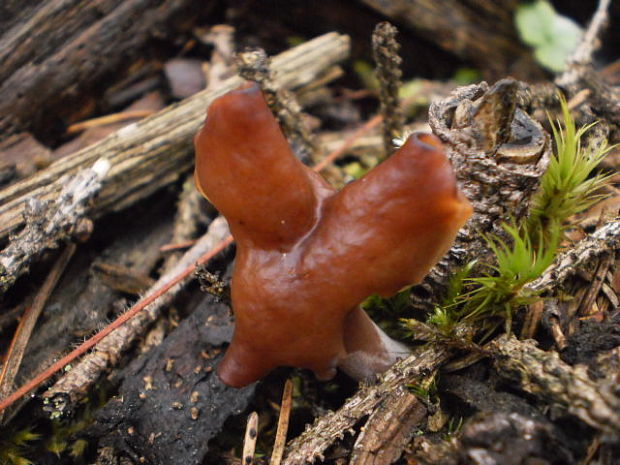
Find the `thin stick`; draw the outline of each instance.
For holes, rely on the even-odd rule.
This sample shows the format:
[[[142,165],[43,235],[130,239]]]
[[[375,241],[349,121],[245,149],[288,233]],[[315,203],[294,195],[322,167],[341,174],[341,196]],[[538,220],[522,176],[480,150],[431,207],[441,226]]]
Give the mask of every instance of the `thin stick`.
[[[282,401],[276,434],[271,458],[270,465],[280,465],[282,460],[287,436],[290,415],[292,404],[292,397],[293,383],[289,378],[284,386]]]
[[[383,119],[382,115],[376,115],[359,128],[347,139],[344,142],[340,147],[329,154],[317,164],[313,167],[314,171],[319,172],[324,169],[353,145],[355,141],[375,127],[380,124]]]
[[[2,399],[10,393],[13,383],[21,365],[25,350],[35,325],[48,299],[74,253],[76,249],[76,244],[71,242],[65,248],[54,264],[43,284],[36,295],[31,306],[25,309],[23,316],[17,328],[8,351],[5,364],[0,375],[0,399]],[[0,410],[0,421],[5,413]]]
[[[198,240],[188,240],[186,241],[177,243],[173,243],[167,244],[159,248],[160,252],[164,252],[175,251],[180,249],[184,249],[192,247],[197,241]]]
[[[155,113],[153,110],[134,110],[132,111],[128,111],[110,114],[100,117],[94,118],[70,125],[67,129],[67,134],[72,134],[83,131],[90,128],[102,126],[134,119],[147,117]]]
[[[242,465],[252,465],[254,461],[254,456],[258,433],[257,429],[258,425],[258,416],[257,412],[252,412],[248,418],[244,440],[243,450],[242,457]]]
[[[215,247],[200,258],[197,263],[189,266],[181,273],[154,293],[142,299],[128,311],[119,317],[108,326],[86,341],[81,345],[17,390],[12,394],[0,402],[0,411],[5,409],[14,402],[38,386],[49,378],[55,373],[72,361],[85,353],[106,336],[132,318],[142,310],[164,294],[171,288],[182,281],[193,273],[197,267],[206,263],[233,242],[232,236],[228,236]]]

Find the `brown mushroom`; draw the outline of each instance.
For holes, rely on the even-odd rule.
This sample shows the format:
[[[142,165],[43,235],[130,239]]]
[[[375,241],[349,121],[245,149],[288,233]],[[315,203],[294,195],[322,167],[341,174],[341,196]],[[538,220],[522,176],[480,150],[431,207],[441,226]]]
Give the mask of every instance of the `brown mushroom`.
[[[232,282],[232,302],[237,322],[233,339],[218,370],[219,377],[228,385],[241,387],[259,379],[275,367],[290,366],[312,369],[321,380],[331,378],[338,366],[358,379],[385,370],[398,358],[408,354],[407,348],[384,334],[358,305],[368,296],[375,293],[387,297],[408,285],[419,282],[449,248],[457,232],[471,214],[471,206],[458,190],[454,173],[438,139],[429,134],[414,134],[389,158],[366,175],[338,192],[296,159],[257,86],[247,84],[217,99],[211,104],[204,126],[195,138],[197,186],[227,219],[237,244],[236,264]]]

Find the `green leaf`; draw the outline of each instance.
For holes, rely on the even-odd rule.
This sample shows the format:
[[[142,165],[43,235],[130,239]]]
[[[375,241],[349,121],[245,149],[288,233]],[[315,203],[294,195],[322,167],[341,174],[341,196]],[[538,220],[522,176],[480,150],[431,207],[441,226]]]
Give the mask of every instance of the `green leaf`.
[[[524,4],[518,7],[515,13],[515,23],[518,31],[523,42],[534,47],[546,44],[550,41],[549,34],[555,13],[553,7],[546,1],[536,1],[529,4]]]
[[[538,0],[532,3],[520,6],[515,13],[515,25],[523,42],[533,47],[536,59],[544,67],[554,72],[560,72],[565,69],[566,61],[576,48],[583,33],[581,27],[570,19],[557,13],[547,0]]]

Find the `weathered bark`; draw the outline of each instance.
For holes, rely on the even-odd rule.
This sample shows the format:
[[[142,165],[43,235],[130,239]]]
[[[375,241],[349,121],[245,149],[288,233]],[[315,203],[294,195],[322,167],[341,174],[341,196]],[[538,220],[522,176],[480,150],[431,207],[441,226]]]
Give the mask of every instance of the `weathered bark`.
[[[462,58],[469,60],[492,78],[509,75],[524,79],[530,79],[543,76],[541,69],[535,62],[529,49],[520,41],[514,26],[514,12],[520,2],[516,0],[505,2],[492,2],[481,0],[469,0],[465,1],[455,0],[442,1],[426,0],[393,0],[388,2],[380,0],[361,0],[362,2],[393,20],[397,24],[404,24],[414,29],[430,41]]]
[[[563,406],[572,414],[594,428],[615,437],[620,436],[620,394],[617,389],[617,381],[613,378],[594,381],[589,377],[586,367],[578,365],[573,367],[561,361],[557,352],[546,352],[536,347],[534,341],[518,341],[515,337],[503,335],[487,347],[495,361],[499,375],[516,383],[522,389],[546,401]]]
[[[415,428],[419,428],[426,419],[427,409],[423,403],[403,385],[390,394],[372,414],[357,439],[353,448],[350,465],[390,465],[398,459],[406,446],[412,438]]]
[[[380,384],[372,386],[363,387],[353,396],[336,412],[330,412],[317,419],[314,424],[288,445],[283,465],[302,465],[313,462],[318,458],[322,458],[326,450],[336,441],[343,438],[344,433],[350,432],[360,419],[372,413],[383,403],[389,399],[394,402],[404,395],[410,395],[404,387],[426,377],[446,361],[451,353],[444,347],[429,347],[416,353],[404,360],[397,363],[382,376]],[[415,423],[420,420],[415,414]],[[413,408],[413,412],[418,412],[418,408]]]
[[[179,15],[189,16],[197,3],[191,0],[47,0],[34,5],[26,5],[28,15],[11,3],[5,6],[7,17],[4,32],[0,38],[0,134],[4,137],[16,132],[33,129],[43,129],[57,125],[64,111],[70,110],[83,99],[85,94],[108,75],[126,67],[127,62],[140,56],[146,43],[157,35],[164,36],[176,28]],[[204,0],[199,3],[204,12],[214,1]]]
[[[433,103],[429,110],[429,121],[434,133],[442,139],[453,164],[461,189],[474,207],[474,214],[458,234],[455,243],[448,253],[431,271],[421,284],[412,289],[415,305],[427,309],[441,298],[450,278],[464,265],[474,259],[481,262],[491,259],[493,255],[483,235],[492,233],[503,238],[505,233],[502,228],[503,223],[522,218],[527,212],[530,199],[546,169],[551,150],[550,139],[542,127],[517,106],[519,91],[522,84],[510,79],[504,79],[490,88],[486,83],[458,88],[449,97]]]
[[[24,224],[23,215],[25,200],[33,195],[43,200],[54,198],[60,189],[53,182],[66,174],[71,174],[101,158],[107,159],[112,166],[105,183],[92,210],[93,217],[97,217],[111,211],[118,211],[149,195],[158,189],[174,181],[182,174],[187,172],[192,164],[192,139],[204,117],[207,106],[213,99],[239,85],[241,79],[234,77],[223,82],[217,90],[206,90],[180,103],[167,108],[153,116],[126,127],[95,144],[60,160],[34,176],[0,191],[0,240]],[[349,53],[349,37],[330,32],[274,57],[272,64],[278,82],[284,87],[297,87],[311,81],[335,63],[344,59]]]
[[[73,179],[61,178],[56,184],[61,190],[58,198],[53,201],[40,202],[36,197],[28,199],[24,216],[27,225],[17,236],[13,237],[8,247],[0,253],[0,297],[10,288],[20,276],[27,272],[31,263],[46,250],[58,247],[61,241],[66,240],[75,235],[79,235],[79,223],[83,221],[89,221],[87,217],[90,202],[100,190],[102,183],[110,167],[109,163],[104,160],[98,160],[91,169],[81,170]],[[83,227],[92,230],[92,224]]]

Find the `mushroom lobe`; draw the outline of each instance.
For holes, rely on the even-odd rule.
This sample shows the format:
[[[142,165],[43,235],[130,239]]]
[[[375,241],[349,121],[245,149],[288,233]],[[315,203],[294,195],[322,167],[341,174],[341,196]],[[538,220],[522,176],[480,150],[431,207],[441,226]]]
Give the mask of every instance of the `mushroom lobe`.
[[[429,134],[413,134],[401,148],[366,175],[337,192],[319,176],[296,159],[257,86],[247,84],[217,99],[211,104],[205,124],[196,137],[196,185],[227,219],[237,243],[237,256],[232,282],[232,301],[236,322],[233,339],[218,369],[218,376],[228,385],[241,387],[257,380],[279,365],[312,369],[321,379],[329,379],[339,366],[357,379],[385,370],[400,357],[407,355],[407,348],[384,334],[358,306],[370,294],[390,296],[406,285],[418,283],[450,247],[458,231],[472,213],[471,205],[458,189],[454,173],[438,139]]]

